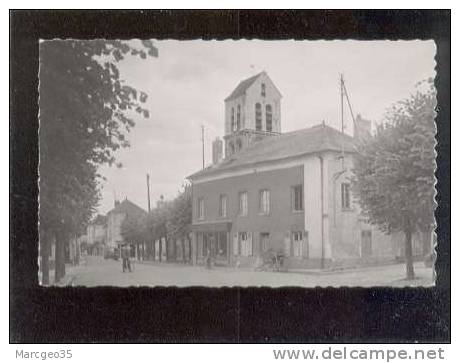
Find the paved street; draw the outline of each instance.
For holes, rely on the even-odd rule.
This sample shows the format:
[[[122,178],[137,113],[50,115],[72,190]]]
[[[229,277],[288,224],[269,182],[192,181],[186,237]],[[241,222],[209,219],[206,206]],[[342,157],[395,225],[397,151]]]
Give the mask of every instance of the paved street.
[[[72,275],[68,281],[74,286],[82,285],[90,287],[99,286],[178,286],[182,287],[189,286],[207,286],[211,287],[232,286],[268,286],[272,287],[291,286],[313,287],[318,286],[332,286],[336,287],[345,286],[408,286],[407,281],[403,280],[405,273],[405,266],[402,264],[324,273],[318,272],[303,273],[295,272],[259,272],[248,270],[229,268],[215,268],[207,271],[204,267],[174,264],[165,264],[157,265],[136,263],[133,272],[122,273],[121,261],[105,260],[100,257],[87,256],[85,265],[69,270],[68,274]],[[414,286],[423,285],[430,285],[431,279],[431,270],[425,267],[420,263],[415,264],[417,279],[409,284]]]

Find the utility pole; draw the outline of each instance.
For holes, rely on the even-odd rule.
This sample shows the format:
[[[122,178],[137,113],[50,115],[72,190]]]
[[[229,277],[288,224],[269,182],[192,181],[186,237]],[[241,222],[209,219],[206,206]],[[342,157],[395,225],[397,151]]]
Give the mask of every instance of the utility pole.
[[[345,83],[343,79],[343,75],[341,75],[341,79],[342,101],[342,116],[343,114],[343,95],[345,95],[353,123],[356,127],[356,122],[353,111],[349,95],[348,94],[347,89],[345,85]]]
[[[204,125],[201,125],[201,132],[202,148],[202,169],[206,168],[205,167],[205,163],[204,148]]]
[[[146,176],[147,182],[147,189],[148,205],[148,211],[150,214],[151,209],[150,198],[150,193],[149,180],[149,176],[148,172]]]
[[[344,121],[343,104],[344,88],[344,84],[343,75],[341,72],[340,77],[340,89],[341,107],[341,130],[343,134],[344,132]]]

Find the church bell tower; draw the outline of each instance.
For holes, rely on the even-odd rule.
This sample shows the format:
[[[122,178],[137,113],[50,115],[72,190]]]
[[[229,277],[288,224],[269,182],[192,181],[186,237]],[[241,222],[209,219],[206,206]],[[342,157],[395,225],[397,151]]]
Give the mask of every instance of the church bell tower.
[[[252,143],[256,142],[264,138],[279,135],[281,132],[281,119],[280,108],[282,95],[268,76],[266,72],[264,71],[256,75],[242,81],[238,85],[233,91],[225,100],[225,157],[228,158],[244,149]]]

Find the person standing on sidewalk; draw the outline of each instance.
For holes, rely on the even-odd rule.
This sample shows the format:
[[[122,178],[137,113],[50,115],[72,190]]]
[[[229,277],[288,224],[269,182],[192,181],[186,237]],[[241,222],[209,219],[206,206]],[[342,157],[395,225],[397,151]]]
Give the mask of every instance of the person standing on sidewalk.
[[[130,257],[130,253],[129,249],[126,244],[124,244],[121,249],[122,267],[124,273],[127,268],[131,273]]]

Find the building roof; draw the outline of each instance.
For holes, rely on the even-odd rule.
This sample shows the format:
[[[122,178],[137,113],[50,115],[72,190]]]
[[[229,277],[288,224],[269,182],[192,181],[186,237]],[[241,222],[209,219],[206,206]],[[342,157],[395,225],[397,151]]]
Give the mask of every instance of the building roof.
[[[343,151],[348,153],[356,151],[353,138],[329,126],[322,124],[308,128],[269,137],[250,145],[244,149],[225,159],[219,163],[208,167],[187,177],[192,180],[226,171],[252,166],[256,164],[265,163],[316,153],[327,151]]]
[[[238,85],[233,91],[225,100],[226,101],[236,98],[244,94],[248,88],[252,85],[263,72],[261,72],[256,75],[242,81],[241,81]]]
[[[106,214],[115,213],[125,213],[128,215],[134,215],[134,216],[147,214],[147,212],[143,209],[132,202],[130,201],[126,198],[126,199],[119,203],[111,210]]]

